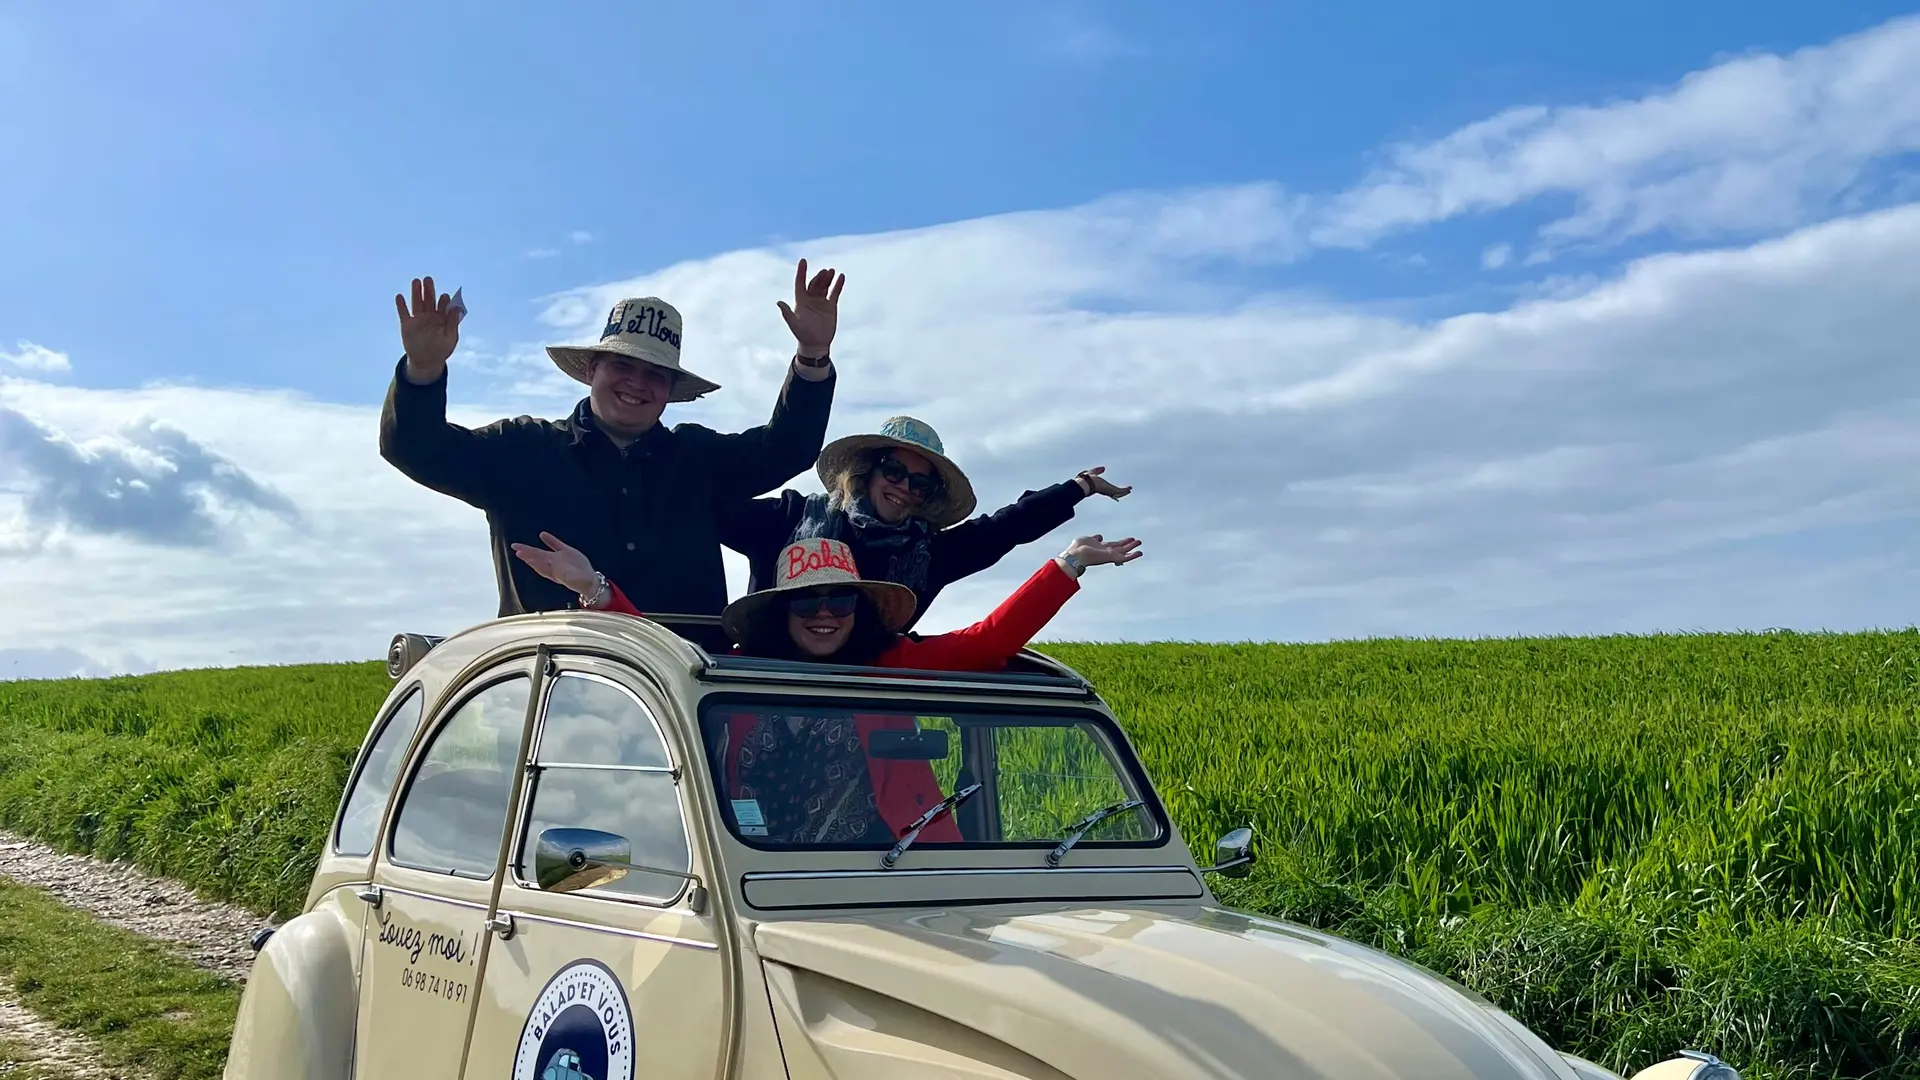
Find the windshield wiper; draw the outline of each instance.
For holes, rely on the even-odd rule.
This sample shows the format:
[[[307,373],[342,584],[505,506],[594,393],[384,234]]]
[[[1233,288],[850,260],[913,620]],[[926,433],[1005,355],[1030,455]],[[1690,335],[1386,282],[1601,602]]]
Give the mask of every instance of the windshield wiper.
[[[981,789],[982,784],[976,783],[958,790],[921,815],[882,859],[882,868],[891,869],[924,828],[948,814]]]
[[[1063,840],[1049,853],[1046,861],[1050,867],[1058,867],[1066,854],[1092,828],[1112,816],[1143,806],[1143,801],[1139,799],[1131,799],[1105,807],[1090,814],[1074,825]]]

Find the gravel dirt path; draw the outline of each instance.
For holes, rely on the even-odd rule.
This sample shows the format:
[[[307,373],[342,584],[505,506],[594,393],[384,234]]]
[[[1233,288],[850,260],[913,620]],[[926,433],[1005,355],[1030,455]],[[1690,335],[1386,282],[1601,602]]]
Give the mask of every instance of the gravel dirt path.
[[[252,964],[251,936],[267,922],[242,908],[200,898],[183,884],[149,875],[125,863],[103,861],[86,855],[64,854],[28,838],[0,830],[0,873],[22,884],[44,889],[64,904],[177,949],[188,961],[243,984]],[[10,1022],[0,1017],[0,1027],[11,1028]],[[7,1066],[0,1061],[0,1076]]]
[[[100,1064],[101,1055],[87,1036],[57,1028],[19,1004],[11,984],[0,979],[0,1076],[22,1080],[149,1080],[145,1073]]]

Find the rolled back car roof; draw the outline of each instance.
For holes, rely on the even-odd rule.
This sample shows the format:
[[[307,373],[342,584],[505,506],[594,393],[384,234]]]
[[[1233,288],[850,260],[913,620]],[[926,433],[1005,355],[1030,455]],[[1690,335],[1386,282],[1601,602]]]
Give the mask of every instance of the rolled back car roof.
[[[645,639],[658,650],[679,654],[678,668],[703,683],[714,685],[840,687],[870,690],[918,688],[1086,700],[1097,698],[1091,684],[1070,666],[1029,648],[1023,648],[1005,670],[998,672],[968,672],[791,661],[739,656],[724,648],[717,617],[692,615],[643,617],[597,612],[566,611],[513,616],[479,625],[452,637],[402,633],[390,640],[387,661],[388,675],[396,682],[447,641],[458,639],[491,652],[479,639],[493,639],[491,644],[502,645],[533,630],[530,624],[522,634],[501,633],[518,624],[540,622],[586,631],[609,631],[638,645]]]

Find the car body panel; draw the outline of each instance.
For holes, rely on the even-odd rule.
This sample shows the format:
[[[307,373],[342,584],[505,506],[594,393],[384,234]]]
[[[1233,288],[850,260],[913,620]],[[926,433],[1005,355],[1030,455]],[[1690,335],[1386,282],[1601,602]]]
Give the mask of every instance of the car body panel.
[[[413,1080],[442,1080],[459,1076],[459,1055],[448,1056],[443,1048],[465,1044],[477,981],[478,957],[487,917],[489,883],[384,864],[376,875],[381,901],[365,924],[360,999],[355,1030],[357,1076],[406,1076]]]
[[[625,1080],[643,1075],[668,1080],[1077,1080],[1239,1078],[1606,1080],[1612,1072],[1559,1054],[1491,1004],[1434,973],[1339,938],[1221,908],[1109,709],[1078,675],[1039,654],[1023,654],[1024,673],[1008,677],[727,661],[656,621],[587,611],[499,618],[413,651],[375,722],[417,687],[425,706],[368,856],[324,850],[303,913],[268,940],[241,1004],[226,1080],[385,1078],[485,1080]],[[874,850],[784,850],[748,843],[729,828],[701,741],[702,704],[717,694],[734,701],[862,703],[939,717],[946,708],[1072,711],[1094,714],[1140,782],[1163,831],[1149,842],[1084,843],[1051,868],[1046,846],[914,846],[889,870]],[[536,760],[552,680],[589,668],[624,687],[651,712],[672,759],[672,784],[686,827],[686,886],[673,896],[612,896],[597,883],[575,892],[540,887],[527,864],[533,813],[545,760]],[[398,808],[436,733],[475,688],[511,667],[531,676],[533,692],[494,873],[464,876],[394,865],[390,858]],[[603,1045],[574,1047],[568,1024],[591,1018]],[[571,821],[541,828],[600,829]]]
[[[970,872],[922,870],[762,873],[745,875],[741,891],[746,904],[762,912],[829,908],[854,902],[860,906],[1001,903],[1046,900],[1072,902],[1103,894],[1142,900],[1202,899],[1206,892],[1194,870],[1177,866],[1106,867],[1049,869],[1028,867],[993,869],[968,868]]]
[[[230,1080],[348,1080],[351,1074],[356,1002],[355,958],[360,947],[362,904],[336,893],[325,896],[311,909],[277,928],[258,954],[243,992],[223,1076]]]
[[[1333,945],[1324,937],[1274,929],[1219,909],[1121,907],[1051,908],[902,911],[759,924],[753,937],[762,959],[785,970],[780,981],[806,1025],[794,1035],[815,1041],[880,1015],[907,1022],[891,1035],[899,1047],[923,1032],[960,1026],[1004,1048],[1007,1059],[992,1063],[1015,1076],[1034,1074],[1011,1061],[1034,1061],[1071,1078],[1137,1077],[1182,1080],[1284,1077],[1374,1080],[1419,1076],[1442,1080],[1576,1080],[1573,1071],[1545,1045],[1522,1040],[1486,1010],[1430,976],[1378,953]],[[823,1057],[852,1057],[845,1039],[826,1039]],[[937,1056],[955,1050],[949,1037],[927,1051]]]
[[[474,1029],[467,1076],[476,1080],[508,1080],[523,1053],[545,1060],[564,1037],[569,1009],[597,1009],[612,1038],[605,1052],[616,1061],[638,1061],[634,1075],[716,1077],[725,1054],[732,1009],[723,1008],[729,984],[712,923],[686,913],[528,890],[499,909],[513,918],[512,934],[491,944],[486,961],[486,978]]]

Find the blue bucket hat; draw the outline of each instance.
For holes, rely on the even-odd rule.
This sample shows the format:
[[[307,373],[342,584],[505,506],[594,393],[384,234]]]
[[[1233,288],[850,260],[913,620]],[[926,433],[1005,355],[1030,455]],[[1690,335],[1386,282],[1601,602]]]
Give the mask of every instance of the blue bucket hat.
[[[817,458],[816,473],[829,492],[837,491],[841,478],[856,469],[864,452],[875,449],[898,448],[911,450],[927,458],[941,477],[944,485],[944,504],[940,515],[928,518],[937,527],[944,528],[963,520],[974,511],[977,501],[969,480],[961,469],[946,456],[941,440],[932,427],[910,416],[894,416],[885,421],[877,434],[847,436],[827,445]]]

